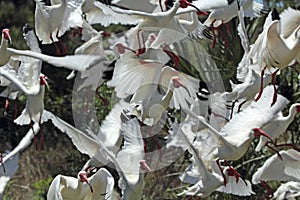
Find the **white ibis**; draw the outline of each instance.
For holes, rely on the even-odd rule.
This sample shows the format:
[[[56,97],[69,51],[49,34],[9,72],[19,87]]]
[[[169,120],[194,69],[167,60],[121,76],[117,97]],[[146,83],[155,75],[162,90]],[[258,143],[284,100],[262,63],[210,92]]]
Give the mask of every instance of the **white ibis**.
[[[123,109],[127,109],[130,105],[121,99],[119,102],[114,105],[108,114],[105,118],[101,123],[100,129],[97,134],[97,136],[103,143],[107,148],[115,154],[119,151],[123,138],[121,132],[121,121],[120,116]],[[102,165],[101,161],[97,161],[99,160],[92,158],[85,164],[86,165],[82,168],[85,169],[91,166],[100,166]]]
[[[252,178],[252,182],[253,184],[257,184],[261,182],[262,181],[271,181],[275,180],[282,181],[299,181],[300,179],[300,170],[298,166],[299,166],[300,160],[300,152],[293,149],[289,149],[287,150],[283,150],[279,152],[281,156],[282,160],[275,154],[266,160],[263,165],[259,168],[257,170],[253,175]]]
[[[253,69],[249,69],[243,83],[237,84],[233,84],[231,81],[232,91],[230,92],[225,92],[224,94],[227,102],[228,101],[232,101],[232,114],[234,111],[234,107],[236,102],[240,100],[242,100],[239,105],[238,108],[238,113],[241,109],[242,105],[243,105],[248,101],[254,99],[255,96],[259,90],[260,86],[260,82],[261,78]],[[265,74],[263,78],[263,87],[265,87],[270,83],[272,78],[270,74]]]
[[[289,182],[283,183],[280,185],[274,193],[273,198],[277,200],[291,199],[295,199],[300,196],[300,182],[290,181]]]
[[[132,25],[136,25],[139,21],[140,20],[134,17],[128,16],[127,16],[115,13],[110,6],[103,3],[99,1],[91,0],[80,0],[75,2],[75,7],[76,7],[70,14],[69,18],[69,22],[71,25],[71,27],[81,27],[82,23],[86,20],[82,19],[85,18],[88,23],[92,25],[95,24],[101,24],[101,25],[106,27],[112,24]]]
[[[185,97],[180,96],[178,97],[175,96],[175,91],[181,87],[185,89],[188,94],[188,90],[189,91],[185,85],[181,81],[180,77],[174,76],[170,78],[166,93],[160,91],[164,89],[161,86],[154,83],[150,84],[144,85],[137,89],[130,102],[134,104],[135,106],[133,113],[136,113],[136,115],[145,125],[151,126],[157,124],[160,120],[165,110],[173,106],[171,101],[174,95],[175,100],[174,103],[175,103],[174,107],[178,108],[181,102],[185,100]],[[177,100],[180,102],[175,102],[177,97]]]
[[[124,15],[114,12],[112,8],[98,1],[94,1],[93,5],[94,5],[92,12],[88,12],[86,13],[87,17],[87,22],[88,20],[89,24],[96,24],[100,23],[103,26],[108,26],[112,24],[134,25],[138,24],[140,21],[140,19],[136,17],[132,16],[128,16]]]
[[[181,137],[189,147],[189,152],[193,155],[192,159],[194,167],[197,168],[199,175],[195,178],[199,180],[186,190],[177,195],[194,195],[202,197],[206,197],[212,192],[218,189],[223,183],[224,179],[221,174],[217,173],[218,169],[217,168],[216,163],[210,162],[209,161],[209,155],[204,158],[208,161],[204,162],[201,157],[205,157],[198,150],[192,143],[185,134],[186,134],[186,127],[181,131],[176,133],[182,135]],[[223,173],[225,173],[228,180],[228,184],[226,187],[222,188],[222,192],[235,194],[242,196],[248,196],[253,193],[250,182],[236,181],[234,178],[230,179],[227,177],[231,176],[235,176],[233,169],[229,167],[230,168],[225,168]]]
[[[104,168],[100,168],[96,173],[89,177],[87,177],[87,171],[79,171],[77,178],[61,175],[57,175],[52,181],[47,194],[47,199],[57,200],[66,199],[100,199],[107,200],[111,199],[110,195],[112,194],[114,186],[114,179],[110,172]]]
[[[179,20],[175,17],[177,10],[181,7],[185,9],[187,7],[195,7],[197,11],[197,9],[194,5],[190,3],[185,0],[176,0],[170,9],[164,12],[162,11],[155,11],[150,13],[141,11],[133,10],[128,10],[116,8],[112,10],[120,14],[124,14],[137,17],[143,20],[134,28],[133,35],[138,35],[139,30],[148,30],[157,32],[159,31],[154,47],[161,45],[162,43],[166,44],[170,44],[189,36],[187,35],[188,31],[184,28],[188,28],[191,32],[197,28],[199,24],[195,16],[191,21],[191,26],[183,21],[184,25],[181,24]],[[133,46],[130,48],[136,49],[139,47]],[[194,12],[194,10],[189,10],[188,12]],[[192,30],[191,29],[192,26],[197,26],[192,28]]]
[[[104,31],[99,32],[94,29],[85,21],[83,21],[82,37],[86,42],[84,43],[80,46],[76,48],[74,54],[77,55],[91,55],[100,56],[104,58],[103,61],[96,64],[90,68],[84,71],[80,72],[80,79],[84,79],[80,84],[77,89],[77,91],[79,91],[84,88],[87,87],[91,87],[92,91],[96,91],[97,87],[101,85],[105,81],[102,77],[102,75],[105,70],[108,66],[107,62],[109,62],[105,51],[103,47],[103,38],[104,38],[110,34],[104,32]],[[74,69],[69,76],[68,75],[67,79],[71,78],[71,77],[74,72]]]
[[[256,172],[252,175],[252,183],[255,184],[261,183],[263,187],[267,190],[267,195],[268,197],[273,195],[273,192],[266,182],[269,181],[299,181],[300,179],[300,175],[299,177],[300,172],[298,166],[300,162],[300,152],[296,150],[292,149],[288,149],[290,150],[283,150],[279,152],[280,157],[276,154],[275,154],[266,160],[262,166],[258,168]]]
[[[271,69],[272,67],[276,68],[272,75],[273,84],[277,72],[287,67],[295,59],[299,56],[300,48],[300,28],[299,24],[300,18],[300,11],[298,11],[291,9],[286,10],[284,15],[279,15],[275,8],[269,15],[266,19],[263,32],[259,35],[257,39],[253,45],[249,53],[249,58],[251,58],[258,63],[258,66],[261,72],[261,78],[263,76],[265,69]],[[264,87],[261,86],[259,94],[256,98],[257,101],[260,97]],[[275,103],[277,94],[275,89],[272,105]],[[261,80],[261,85],[264,83]],[[280,25],[284,23],[284,26]],[[298,22],[298,24],[294,22]]]
[[[121,129],[125,140],[124,145],[120,151],[116,154],[107,148],[97,135],[94,134],[91,130],[87,130],[88,132],[87,134],[77,129],[56,116],[52,115],[51,118],[53,124],[63,132],[64,132],[71,138],[73,143],[76,147],[81,153],[86,154],[91,158],[96,159],[100,162],[104,164],[111,162],[114,164],[121,178],[120,185],[124,199],[130,199],[133,195],[133,197],[138,198],[142,193],[144,185],[144,176],[145,175],[141,174],[144,170],[149,171],[150,169],[146,163],[144,159],[144,151],[143,140],[141,134],[139,122],[136,118],[130,120],[122,123]],[[130,156],[130,159],[127,157]],[[126,161],[125,163],[124,158]]]
[[[107,82],[108,87],[113,87],[118,97],[123,98],[127,97],[128,95],[132,94],[143,84],[154,83],[158,82],[158,76],[163,66],[163,64],[159,62],[154,60],[144,61],[144,59],[140,59],[136,57],[134,53],[127,51],[116,61],[113,75],[111,80]]]
[[[209,26],[217,27],[223,23],[226,23],[230,21],[230,20],[238,15],[239,7],[242,7],[246,15],[246,16],[255,17],[262,16],[260,15],[269,11],[268,7],[262,2],[258,2],[254,0],[234,0],[233,2],[226,6],[224,6],[220,8],[213,9],[204,23],[204,25]]]
[[[296,115],[296,114],[300,112],[300,104],[298,103],[294,103],[296,104],[291,105],[289,109],[289,113],[287,116],[283,116],[281,112],[279,112],[277,116],[271,121],[264,126],[263,125],[262,130],[269,134],[269,135],[272,139],[276,141],[286,130],[288,127],[293,121]],[[256,151],[260,151],[263,146],[267,144],[268,141],[264,138],[260,138],[259,142],[256,147],[255,150]],[[290,146],[294,146],[291,144],[283,144],[281,145]]]
[[[207,85],[204,81],[200,81],[199,84],[199,89],[197,93],[196,92],[196,97],[195,102],[191,104],[190,109],[192,112],[199,116],[201,116],[207,121],[217,120],[221,123],[217,123],[212,126],[218,130],[220,130],[220,127],[223,127],[226,120],[226,103],[221,93],[217,92],[215,93],[211,93]],[[188,120],[193,119],[194,122],[192,130],[195,132],[199,131],[203,129],[207,127],[201,123],[197,120],[195,121],[193,117],[189,115],[187,115],[185,120]]]
[[[11,81],[7,79],[3,76],[0,76],[0,85],[7,87],[1,92],[0,96],[6,98],[4,110],[4,112],[5,114],[8,107],[9,101],[9,99],[16,99],[20,93],[19,91],[13,83],[11,83]],[[8,63],[1,67],[3,71],[10,71],[13,73],[18,70],[18,69],[20,65],[20,61],[16,60],[10,59]]]
[[[35,0],[36,5],[35,14],[35,28],[37,36],[42,43],[43,44],[49,44],[55,42],[57,42],[59,37],[61,37],[69,28],[68,23],[68,19],[70,12],[68,9],[68,4],[67,0],[62,0],[57,4],[56,5],[57,1],[51,1],[51,5],[49,6],[45,5],[45,3],[41,0]]]
[[[253,17],[261,16],[262,13],[264,13],[268,12],[268,8],[261,2],[260,3],[256,2],[253,1],[255,0],[235,0],[230,4],[226,6],[224,6],[220,8],[212,9],[207,19],[205,20],[204,25],[210,27],[214,30],[218,30],[221,25],[226,23],[230,21],[230,20],[238,15],[239,10],[243,10],[246,16]],[[228,46],[227,41],[224,35],[220,32],[221,37],[223,37],[225,45],[226,48]],[[213,42],[213,48],[215,45],[215,38]]]
[[[165,12],[154,12],[150,13],[134,10],[127,10],[114,7],[113,10],[114,11],[121,14],[133,15],[141,18],[142,20],[137,26],[138,29],[154,27],[165,28],[168,24],[173,18],[176,14],[176,12],[180,6],[180,1],[182,0],[176,0],[176,1],[172,7],[172,8]]]
[[[284,108],[288,102],[283,96],[279,96],[278,100],[273,107],[267,107],[265,106],[271,99],[272,88],[266,87],[266,92],[261,101],[257,102],[253,102],[246,108],[241,112],[233,116],[233,117],[219,132],[217,131],[201,117],[196,115],[189,110],[185,110],[188,114],[197,118],[201,122],[206,125],[214,136],[217,137],[220,142],[220,144],[218,148],[212,152],[213,158],[217,158],[218,167],[219,165],[219,159],[224,160],[237,160],[241,158],[246,152],[252,140],[256,137],[264,136],[272,140],[269,135],[264,132],[260,129],[262,127],[276,116],[278,112]],[[226,185],[225,175],[223,173],[224,179],[224,184]]]
[[[17,71],[11,70],[7,70],[4,68],[0,68],[0,75],[11,81],[17,89],[25,94],[27,98],[26,101],[26,107],[18,118],[13,121],[20,125],[30,124],[32,127],[32,122],[41,124],[49,119],[43,114],[44,108],[44,99],[45,85],[47,84],[46,77],[40,73],[42,65],[42,61],[38,59],[27,57],[21,59],[21,63]],[[32,30],[30,31],[24,32],[24,36],[33,51],[40,51],[40,50],[37,44],[37,40]],[[41,138],[43,138],[42,135],[41,133]]]
[[[178,88],[178,91],[174,90],[174,97],[172,101],[172,107],[178,109],[182,106],[188,107],[186,102],[193,102],[192,98],[196,98],[195,94],[198,89],[199,81],[198,79],[176,70],[168,66],[164,67],[164,63],[168,60],[164,58],[169,58],[167,55],[162,57],[161,55],[154,56],[159,52],[155,51],[149,55],[146,49],[145,55],[137,56],[132,52],[128,51],[121,55],[120,59],[117,60],[115,67],[113,76],[111,80],[107,82],[107,85],[114,88],[118,97],[123,98],[127,97],[128,95],[135,94],[139,87],[144,86],[144,90],[140,89],[139,94],[136,94],[138,98],[132,102],[138,103],[141,99],[141,101],[151,94],[151,93],[157,89],[149,87],[151,86],[158,85],[162,85],[163,87],[168,88],[169,83],[172,77],[175,76],[179,77],[183,85],[188,88],[188,92],[183,88]],[[161,49],[160,51],[164,56],[165,54]],[[151,90],[145,90],[146,88]],[[148,54],[150,57],[149,59]]]
[[[85,55],[72,55],[61,57],[50,56],[36,52],[28,50],[19,50],[11,48],[7,48],[8,42],[10,40],[9,29],[3,29],[2,33],[2,37],[0,49],[0,65],[2,66],[6,64],[12,56],[13,57],[19,57],[21,56],[30,57],[34,58],[39,59],[52,65],[58,67],[64,67],[72,70],[83,71],[88,68],[91,67],[99,62],[102,62],[104,58],[99,56]]]
[[[225,7],[233,3],[235,1],[233,0],[225,0],[207,1],[197,0],[193,0],[192,3],[193,4],[189,4],[190,1],[181,1],[181,8],[178,9],[178,13],[183,13],[193,11],[198,11],[200,14],[201,12],[202,11],[208,11],[212,9],[220,8]]]

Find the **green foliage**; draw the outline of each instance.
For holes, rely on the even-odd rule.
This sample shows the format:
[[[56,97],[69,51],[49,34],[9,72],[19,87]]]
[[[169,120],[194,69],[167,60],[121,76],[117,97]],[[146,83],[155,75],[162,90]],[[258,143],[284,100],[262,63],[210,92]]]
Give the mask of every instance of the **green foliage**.
[[[35,190],[35,193],[34,200],[43,200],[47,198],[47,194],[49,186],[51,183],[53,179],[54,178],[50,177],[46,179],[42,179],[37,182],[34,183],[33,186]]]

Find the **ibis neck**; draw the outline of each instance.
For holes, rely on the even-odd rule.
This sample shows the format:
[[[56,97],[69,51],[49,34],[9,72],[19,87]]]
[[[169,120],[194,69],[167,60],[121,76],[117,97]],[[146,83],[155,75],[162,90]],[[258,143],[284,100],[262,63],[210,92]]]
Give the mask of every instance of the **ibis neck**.
[[[4,39],[3,35],[2,37],[0,49],[0,66],[2,66],[6,64],[9,60],[10,58],[10,54],[7,49],[8,47],[8,40]]]
[[[8,40],[5,39],[3,35],[2,34],[1,46],[0,47],[1,51],[6,50],[8,46]]]
[[[295,116],[297,113],[297,105],[299,106],[299,104],[295,104],[294,104],[290,107],[289,112],[289,114],[285,117],[284,117],[287,122],[288,120],[288,123],[290,123],[294,120]]]
[[[171,100],[173,96],[174,85],[173,84],[171,79],[169,84],[168,89],[165,95],[163,96],[162,101],[161,103],[164,108],[167,109],[169,106]]]

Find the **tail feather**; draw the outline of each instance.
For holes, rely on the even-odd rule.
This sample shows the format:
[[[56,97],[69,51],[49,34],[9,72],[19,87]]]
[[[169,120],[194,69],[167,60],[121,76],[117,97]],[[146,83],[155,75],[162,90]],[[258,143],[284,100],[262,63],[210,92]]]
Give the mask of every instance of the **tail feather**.
[[[30,116],[26,109],[24,109],[19,117],[14,120],[15,123],[19,125],[25,125],[30,124],[31,121]]]

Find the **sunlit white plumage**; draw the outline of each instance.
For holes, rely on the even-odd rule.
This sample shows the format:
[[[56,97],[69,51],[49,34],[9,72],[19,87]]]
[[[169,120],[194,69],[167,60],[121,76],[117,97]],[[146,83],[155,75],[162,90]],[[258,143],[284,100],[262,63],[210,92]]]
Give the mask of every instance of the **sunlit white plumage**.
[[[2,37],[0,49],[0,66],[4,65],[8,62],[11,57],[15,57],[17,58],[21,56],[30,57],[34,58],[39,59],[52,65],[58,67],[64,67],[69,69],[74,70],[82,71],[94,65],[103,60],[103,57],[98,56],[86,55],[71,55],[62,57],[58,57],[50,56],[37,52],[28,50],[19,50],[11,48],[8,48],[8,42],[10,39],[9,30],[5,28],[2,32]],[[21,57],[19,59],[22,61]]]
[[[278,16],[281,18],[272,20],[272,15],[275,11],[271,11],[265,22],[264,28],[263,32],[259,35],[257,39],[251,48],[249,55],[249,58],[254,58],[254,63],[258,61],[258,66],[262,71],[266,66],[269,70],[272,66],[281,69],[287,67],[295,58],[299,56],[300,44],[300,12],[290,8],[282,12],[285,14]],[[294,22],[297,20],[298,24]]]
[[[134,112],[142,122],[150,126],[157,124],[161,118],[163,114],[169,107],[179,109],[182,107],[188,108],[188,103],[187,105],[186,99],[192,102],[193,100],[190,96],[189,90],[184,84],[180,77],[174,74],[174,76],[170,76],[165,79],[170,79],[167,87],[165,88],[166,82],[162,82],[162,85],[154,83],[146,84],[148,85],[143,85],[137,89],[130,102],[134,107]],[[176,93],[176,90],[180,90]],[[185,93],[188,96],[184,96]]]
[[[24,110],[20,116],[14,121],[19,125],[28,124],[32,121],[42,123],[48,119],[41,117],[44,109],[44,103],[43,101],[45,89],[45,85],[46,83],[44,75],[39,74],[41,73],[42,61],[38,59],[27,57],[23,57],[25,58],[21,58],[21,63],[17,70],[18,71],[9,70],[5,70],[5,68],[0,68],[0,75],[11,81],[11,83],[15,85],[17,89],[24,93],[27,97],[26,106]],[[37,40],[32,30],[24,32],[24,37],[30,47],[34,51],[40,52],[38,45]]]
[[[104,82],[102,75],[104,71],[107,67],[108,58],[105,56],[107,55],[103,47],[103,37],[104,39],[106,33],[102,32],[104,31],[99,32],[97,31],[90,25],[85,21],[83,21],[83,33],[82,38],[84,38],[85,42],[80,46],[75,49],[74,55],[92,55],[99,56],[103,57],[103,61],[98,63],[94,65],[90,68],[84,71],[80,72],[80,79],[85,79],[80,84],[76,91],[78,91],[84,88],[89,87],[94,91]]]
[[[209,26],[217,27],[223,23],[227,23],[228,22],[233,18],[237,16],[238,14],[239,6],[240,8],[241,6],[244,11],[246,16],[257,17],[257,16],[261,16],[261,14],[266,12],[268,10],[264,4],[260,3],[259,3],[254,0],[239,0],[241,1],[234,0],[230,5],[224,6],[220,8],[213,9],[204,23],[204,25]]]
[[[261,181],[270,181],[274,180],[283,181],[299,181],[300,179],[300,171],[299,167],[300,159],[300,152],[297,151],[293,149],[288,149],[290,150],[283,150],[279,152],[282,158],[282,160],[281,161],[277,154],[275,154],[266,160],[263,165],[259,168],[257,170],[253,175],[252,178],[252,182],[253,184],[257,184]]]
[[[129,104],[122,100],[119,101],[119,102],[114,105],[108,114],[105,118],[101,123],[100,129],[97,134],[97,136],[109,150],[116,154],[120,149],[121,144],[123,138],[121,132],[121,121],[120,117],[122,110],[128,108]],[[83,168],[84,169],[91,166],[100,166],[104,163],[94,158],[91,158],[85,165]]]
[[[63,132],[64,132],[71,138],[73,143],[76,147],[81,153],[86,154],[91,158],[97,159],[100,162],[104,164],[111,162],[114,164],[119,174],[122,179],[120,188],[121,187],[123,191],[124,200],[131,195],[138,197],[143,189],[144,180],[143,179],[143,174],[140,174],[141,167],[147,168],[147,165],[143,161],[144,159],[137,161],[144,156],[144,152],[143,145],[141,146],[138,144],[143,144],[141,135],[138,120],[136,119],[132,119],[127,122],[123,123],[121,129],[125,140],[124,147],[119,151],[117,155],[106,147],[99,137],[90,130],[88,130],[88,133],[84,133],[72,126],[62,120],[56,116],[52,115],[51,119],[53,124],[57,127]],[[128,161],[128,156],[127,158],[127,162],[121,162],[120,160],[124,159],[124,156],[127,156],[127,151],[131,152],[130,156],[131,156],[129,164]],[[127,137],[126,134],[138,134],[134,137]],[[138,143],[134,142],[138,140]],[[135,153],[132,152],[133,149]]]
[[[230,145],[221,145],[217,152],[220,159],[231,160],[239,159],[241,156],[245,154],[247,150],[250,143],[254,138],[252,131],[253,128],[260,128],[274,118],[280,110],[281,111],[285,106],[289,102],[283,96],[279,96],[278,100],[273,107],[266,107],[271,100],[272,87],[267,87],[265,90],[265,94],[259,102],[253,102],[241,112],[233,116],[233,118],[221,129],[220,133]]]
[[[79,172],[78,178],[70,177],[72,176],[57,175],[53,180],[49,188],[47,195],[47,199],[57,200],[70,199],[94,200],[110,200],[114,185],[114,179],[110,172],[104,168],[100,168],[96,173],[89,177],[85,180],[81,180],[79,173],[87,173],[84,171]],[[91,190],[92,187],[92,192]]]
[[[277,139],[285,132],[288,127],[293,121],[296,115],[296,114],[300,112],[300,104],[298,103],[294,103],[296,104],[291,105],[289,109],[289,113],[287,116],[283,116],[283,115],[280,111],[278,114],[275,118],[264,126],[263,125],[262,130],[269,134],[269,135],[273,140]],[[259,142],[256,147],[255,150],[256,151],[260,151],[263,146],[267,143],[267,140],[264,138],[260,138]]]
[[[36,5],[35,14],[35,28],[37,36],[42,43],[45,44],[49,44],[53,42],[57,42],[59,37],[61,37],[69,28],[68,23],[68,19],[70,12],[67,0],[61,0],[57,5],[57,1],[51,1],[51,5],[49,6],[45,5],[45,3],[41,0],[35,0]]]
[[[237,160],[241,158],[246,152],[252,141],[255,137],[265,136],[269,138],[267,134],[258,129],[273,118],[276,113],[280,111],[284,105],[280,105],[286,101],[286,98],[280,97],[278,102],[271,108],[265,109],[265,103],[270,101],[270,88],[268,88],[266,93],[269,94],[264,96],[261,104],[254,102],[249,106],[242,112],[234,116],[219,132],[208,123],[206,121],[202,116],[198,116],[190,110],[185,110],[185,112],[191,116],[196,118],[207,127],[210,134],[213,139],[211,140],[218,146],[214,147],[212,145],[207,149],[210,149],[210,155],[211,159],[216,159],[218,165],[220,169],[219,159],[226,160]],[[222,174],[225,187],[227,185],[227,179],[225,173],[221,170]],[[249,116],[255,116],[255,118],[249,118]],[[240,175],[236,174],[237,178]],[[234,169],[230,169],[234,172]],[[257,116],[261,116],[260,118]]]
[[[274,193],[273,199],[280,200],[288,199],[291,200],[296,200],[297,196],[299,199],[300,193],[300,182],[288,181],[290,182],[283,183],[280,185]]]
[[[248,100],[253,99],[259,90],[260,84],[260,80],[261,78],[254,70],[250,69],[249,70],[245,78],[244,82],[239,84],[235,84],[231,83],[232,89],[232,90],[230,93],[226,94],[226,100],[229,101],[233,101],[239,99],[244,99]],[[271,81],[271,76],[270,74],[266,74],[263,79],[264,79],[264,87],[266,87]]]
[[[192,186],[188,188],[178,195],[194,195],[204,197],[208,196],[211,193],[216,190],[237,195],[244,196],[248,196],[254,193],[251,188],[251,184],[248,180],[246,185],[242,180],[236,182],[235,178],[231,178],[227,172],[228,168],[224,168],[224,174],[226,174],[226,178],[228,181],[227,187],[222,187],[224,181],[222,175],[220,174],[215,162],[210,161],[207,155],[202,154],[201,150],[198,152],[198,146],[194,146],[185,134],[191,131],[189,127],[185,127],[182,131],[176,133],[182,135],[181,137],[189,146],[189,151],[193,156],[192,158],[193,164],[189,166],[193,168],[198,171],[198,175],[194,177],[195,179]],[[202,161],[205,157],[206,162]],[[185,173],[189,173],[187,170]]]

